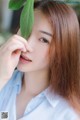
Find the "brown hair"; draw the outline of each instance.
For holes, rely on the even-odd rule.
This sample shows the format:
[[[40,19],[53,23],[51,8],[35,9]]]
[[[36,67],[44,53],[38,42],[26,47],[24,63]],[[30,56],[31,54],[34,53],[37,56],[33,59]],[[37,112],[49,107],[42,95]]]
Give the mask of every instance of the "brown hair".
[[[80,71],[79,49],[79,25],[78,20],[76,14],[72,8],[68,5],[62,2],[58,2],[49,0],[43,0],[35,3],[34,7],[41,10],[44,14],[45,15],[46,15],[50,22],[53,29],[53,37],[50,48],[50,77],[52,89],[53,90],[60,95],[65,98],[79,111],[80,111],[80,102],[79,104],[80,98],[80,77],[79,75]],[[53,45],[55,46],[55,54],[53,50],[53,48],[54,50]]]

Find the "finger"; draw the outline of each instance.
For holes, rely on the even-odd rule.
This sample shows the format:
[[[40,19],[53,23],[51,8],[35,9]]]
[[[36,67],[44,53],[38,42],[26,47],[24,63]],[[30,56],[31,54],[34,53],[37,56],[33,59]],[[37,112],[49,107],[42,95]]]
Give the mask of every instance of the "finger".
[[[33,50],[29,45],[27,41],[27,40],[20,36],[16,35],[15,34],[15,38],[19,39],[20,41],[24,43],[25,47],[30,51],[32,52]]]
[[[25,39],[22,37],[16,34],[17,35],[12,36],[21,42],[26,46],[27,42],[26,39]]]
[[[12,37],[10,41],[9,41],[4,45],[2,49],[2,53],[6,53],[4,54],[9,53],[11,54],[14,50],[18,49],[18,47],[23,49],[22,50],[23,52],[27,52],[25,51],[27,50],[24,44],[16,39],[15,41],[13,37]]]
[[[15,52],[15,54],[21,54],[21,50],[19,49],[18,48]]]
[[[10,54],[15,51],[18,50],[22,50],[20,51],[26,52],[26,50],[23,45],[17,44],[16,46],[15,44],[11,46],[8,48],[8,53],[10,53]]]
[[[13,35],[10,39],[6,41],[6,45],[10,43],[12,43],[12,40],[14,42],[18,41],[24,44],[25,48],[26,46],[26,40],[24,39],[25,40],[21,40],[20,36],[16,35]]]

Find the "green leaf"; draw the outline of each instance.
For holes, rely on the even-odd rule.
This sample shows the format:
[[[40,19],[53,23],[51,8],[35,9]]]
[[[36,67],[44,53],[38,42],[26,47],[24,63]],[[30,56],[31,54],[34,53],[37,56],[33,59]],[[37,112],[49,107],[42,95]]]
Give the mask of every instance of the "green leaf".
[[[32,29],[34,21],[34,9],[33,4],[34,6],[34,0],[27,0],[27,2],[24,7],[21,14],[20,19],[20,28],[22,37],[24,37],[26,39],[29,37],[32,31]]]
[[[10,0],[9,3],[9,8],[13,10],[17,10],[21,8],[24,4],[26,0]]]

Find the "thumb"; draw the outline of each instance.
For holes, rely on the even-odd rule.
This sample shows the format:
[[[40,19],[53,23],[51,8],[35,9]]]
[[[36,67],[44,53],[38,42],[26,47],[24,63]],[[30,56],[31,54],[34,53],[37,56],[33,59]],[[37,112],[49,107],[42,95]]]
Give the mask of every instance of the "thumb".
[[[21,54],[21,50],[19,49],[14,52],[14,57],[16,57],[16,59],[20,59],[19,58]]]

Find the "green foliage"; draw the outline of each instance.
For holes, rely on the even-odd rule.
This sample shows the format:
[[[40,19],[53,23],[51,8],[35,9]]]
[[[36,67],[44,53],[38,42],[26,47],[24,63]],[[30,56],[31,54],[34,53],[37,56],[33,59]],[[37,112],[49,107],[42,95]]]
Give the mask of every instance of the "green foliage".
[[[17,10],[21,8],[24,4],[26,0],[10,0],[9,4],[9,8],[13,10]]]
[[[66,2],[70,4],[71,6],[72,4],[72,6],[75,10],[78,15],[80,15],[80,0],[63,0]]]
[[[21,14],[20,21],[20,28],[22,37],[26,38],[26,40],[29,36],[31,34],[34,21],[34,11],[33,4],[34,6],[34,1],[38,1],[36,0],[10,0],[9,4],[9,8],[13,10],[17,10],[21,8],[23,5],[24,7]],[[70,5],[74,5],[73,6],[76,11],[76,12],[80,14],[80,3],[79,5],[80,1],[80,0],[55,0],[60,2],[63,1],[70,4]]]
[[[28,38],[31,33],[34,21],[34,16],[33,7],[34,3],[33,5],[34,1],[32,0],[28,0],[23,9],[22,12],[20,20],[21,34],[25,39],[27,37]]]
[[[34,10],[33,5],[34,7],[34,0],[10,0],[9,4],[9,8],[13,10],[16,10],[22,7],[23,5],[24,7],[21,13],[20,20],[20,27],[22,38],[23,36],[26,40],[28,38],[32,31],[32,29],[34,21]]]

